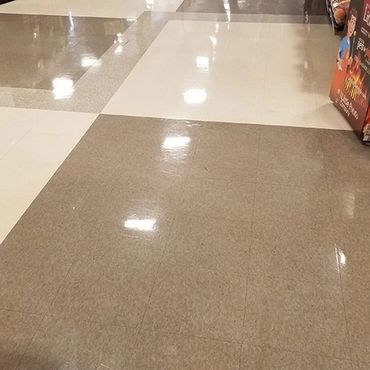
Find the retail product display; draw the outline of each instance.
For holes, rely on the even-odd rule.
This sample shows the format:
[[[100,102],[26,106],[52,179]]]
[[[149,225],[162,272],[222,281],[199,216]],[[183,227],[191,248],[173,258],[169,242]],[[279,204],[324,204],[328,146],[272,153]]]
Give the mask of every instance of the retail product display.
[[[352,0],[349,9],[344,31],[340,43],[330,96],[335,105],[347,119],[355,131],[364,142],[370,144],[370,110],[369,110],[370,98],[370,0]]]
[[[350,2],[350,0],[326,0],[328,12],[332,21],[333,26],[336,31],[340,31],[343,29],[348,11]]]

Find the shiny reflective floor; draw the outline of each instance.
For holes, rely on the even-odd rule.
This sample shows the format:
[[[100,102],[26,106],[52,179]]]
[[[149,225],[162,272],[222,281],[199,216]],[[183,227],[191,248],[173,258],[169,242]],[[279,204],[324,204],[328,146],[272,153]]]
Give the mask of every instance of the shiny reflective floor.
[[[55,15],[93,17],[122,18],[136,18],[146,11],[175,11],[181,3],[181,0],[93,0],[29,0],[19,0],[0,6],[0,12],[4,13],[27,14]]]
[[[0,370],[205,369],[234,370],[366,370],[370,368],[370,264],[368,214],[370,194],[370,151],[363,146],[327,98],[338,42],[320,9],[323,3],[312,1],[312,17],[301,17],[308,5],[298,1],[230,2],[230,13],[216,1],[146,1],[151,8],[144,12],[143,2],[18,0],[0,7],[0,18],[0,72]]]
[[[120,37],[126,30],[130,23],[123,19],[89,18],[72,17],[15,15],[0,14],[0,31],[2,36],[0,40],[0,86],[57,90],[63,85],[69,84],[71,88],[90,67],[97,63],[102,55],[114,42],[118,42]]]
[[[299,15],[303,14],[316,15],[326,15],[326,6],[325,1],[319,0],[184,0],[184,1],[177,11],[186,12],[224,13],[229,13],[236,14],[240,13],[249,14],[288,14]]]
[[[346,121],[331,103],[328,94],[332,73],[332,62],[337,56],[337,40],[328,24],[304,24],[257,22],[223,22],[170,20],[104,109],[103,113],[183,119],[208,120],[226,122],[269,124],[324,128],[350,129]]]

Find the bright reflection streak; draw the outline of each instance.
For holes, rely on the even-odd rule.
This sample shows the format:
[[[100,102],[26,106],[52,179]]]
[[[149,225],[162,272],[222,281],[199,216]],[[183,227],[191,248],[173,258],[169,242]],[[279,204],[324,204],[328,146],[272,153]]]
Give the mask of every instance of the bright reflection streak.
[[[347,193],[343,199],[343,203],[345,211],[345,213],[348,218],[352,219],[354,218],[355,210],[356,199],[355,194],[351,193]]]
[[[146,0],[146,5],[147,9],[152,9],[154,4],[154,0]]]
[[[206,99],[207,98],[207,94],[204,89],[190,89],[186,91],[184,95],[184,99],[185,103],[190,104],[199,104],[203,103]]]
[[[121,45],[119,45],[115,48],[114,53],[116,55],[122,55],[123,51],[123,46]]]
[[[86,56],[81,59],[81,66],[85,68],[90,67],[96,64],[99,64],[97,58],[93,56]]]
[[[55,99],[57,100],[64,99],[68,98],[73,95],[74,91],[73,81],[68,78],[62,77],[60,78],[55,78],[52,83],[53,85],[53,94]]]
[[[215,36],[211,36],[209,37],[211,42],[213,46],[216,46],[217,44],[217,40]]]
[[[123,43],[124,39],[124,35],[121,33],[117,33],[117,40],[119,43]]]
[[[204,71],[208,71],[209,67],[209,58],[204,56],[197,56],[196,60],[196,64],[198,68],[204,70]]]
[[[337,264],[338,269],[345,266],[346,264],[346,257],[342,250],[340,248],[336,248],[336,252]]]
[[[72,13],[73,12],[69,11],[69,18],[70,26],[69,31],[72,32],[74,31],[74,23],[72,15]]]
[[[124,227],[128,229],[143,231],[151,231],[155,230],[156,219],[143,219],[131,218],[133,219],[129,219],[124,222]]]
[[[346,257],[342,251],[340,251],[339,254],[339,261],[341,265],[345,265],[346,263]]]
[[[174,136],[172,137],[167,137],[164,142],[162,146],[165,149],[175,149],[187,146],[190,142],[191,141],[190,137],[182,136]]]

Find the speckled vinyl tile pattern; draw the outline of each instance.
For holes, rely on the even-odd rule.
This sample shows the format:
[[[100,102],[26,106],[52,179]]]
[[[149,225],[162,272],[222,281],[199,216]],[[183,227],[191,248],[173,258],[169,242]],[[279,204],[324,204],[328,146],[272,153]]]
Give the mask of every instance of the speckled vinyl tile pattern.
[[[218,123],[100,115],[2,244],[0,251],[0,341],[4,343],[2,360],[9,369],[48,369],[57,367],[141,369],[336,369],[365,368],[370,362],[366,343],[370,343],[368,313],[369,296],[367,291],[370,263],[365,246],[369,236],[363,218],[367,192],[361,187],[360,172],[353,172],[352,191],[346,186],[329,187],[334,183],[331,158],[344,161],[351,152],[362,163],[368,163],[368,151],[360,146],[356,149],[356,138],[350,132]],[[273,153],[300,158],[266,177],[259,169],[266,168]],[[300,174],[298,166],[306,161],[311,164]]]

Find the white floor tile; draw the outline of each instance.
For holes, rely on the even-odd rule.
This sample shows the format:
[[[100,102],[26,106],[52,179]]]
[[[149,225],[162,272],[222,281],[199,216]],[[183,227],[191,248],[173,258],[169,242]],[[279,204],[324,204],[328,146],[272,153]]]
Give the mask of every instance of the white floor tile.
[[[14,143],[0,160],[0,244],[45,185],[72,150],[96,118],[95,114],[63,112],[9,108],[0,108],[0,133],[19,133]]]
[[[181,0],[94,0],[18,0],[0,6],[0,13],[7,13],[30,14],[55,15],[65,15],[78,16],[97,17],[120,18],[137,18],[145,11],[176,11],[183,1]]]
[[[103,113],[156,117],[280,125],[337,129],[350,129],[345,120],[332,105],[328,96],[336,51],[339,39],[332,35],[332,29],[327,25],[311,25],[275,23],[237,23],[190,21],[170,21],[163,30],[104,109]]]

